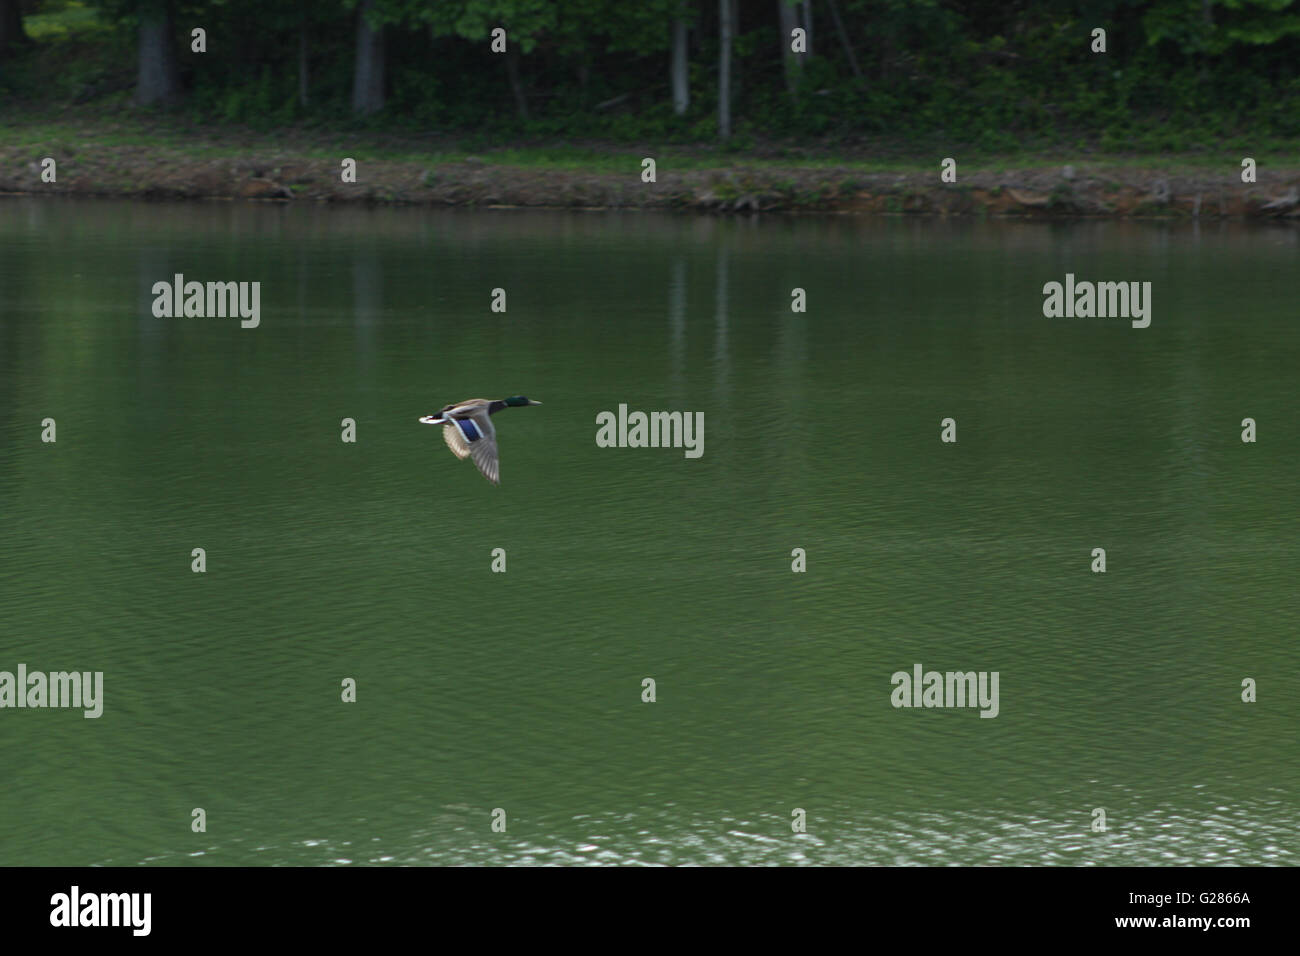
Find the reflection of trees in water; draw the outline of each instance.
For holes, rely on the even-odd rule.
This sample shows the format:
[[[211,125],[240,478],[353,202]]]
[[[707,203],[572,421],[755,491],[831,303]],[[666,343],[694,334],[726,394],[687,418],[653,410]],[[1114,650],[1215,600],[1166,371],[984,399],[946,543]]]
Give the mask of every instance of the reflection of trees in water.
[[[725,238],[719,241],[715,254],[715,293],[713,371],[715,390],[720,405],[726,406],[730,372],[730,360],[728,334],[729,314],[729,264],[730,250]]]
[[[274,238],[287,241],[367,236],[407,243],[453,241],[459,245],[536,243],[539,249],[553,249],[557,241],[591,241],[594,247],[625,241],[705,249],[729,237],[736,252],[795,243],[801,252],[843,254],[873,240],[896,239],[904,228],[926,243],[966,238],[991,248],[1040,254],[1047,243],[1063,236],[1104,236],[1108,242],[1144,243],[1193,234],[1199,223],[1155,221],[976,221],[863,216],[753,217],[692,216],[656,211],[594,213],[587,211],[532,209],[463,209],[440,207],[370,207],[350,204],[158,203],[107,201],[77,203],[77,231],[103,234],[148,232],[161,241],[212,238]],[[1300,232],[1290,224],[1217,221],[1214,234],[1237,239],[1264,230],[1277,237],[1300,242]],[[35,200],[22,206],[24,218],[40,214]]]
[[[685,257],[679,253],[672,261],[669,278],[668,296],[670,397],[674,407],[684,407],[684,394],[686,351],[687,265]]]
[[[23,428],[31,428],[30,436],[36,436],[40,419],[30,422],[20,421],[19,382],[23,365],[34,360],[39,346],[38,336],[42,327],[40,322],[31,320],[39,301],[29,291],[33,276],[38,275],[33,259],[40,254],[24,242],[7,242],[5,256],[0,262],[0,432],[16,441],[23,440]],[[0,476],[11,470],[4,457],[0,457]],[[0,481],[0,489],[14,487],[10,481]]]
[[[352,257],[353,326],[358,368],[367,367],[373,357],[376,329],[380,319],[383,305],[382,272],[379,258],[373,245],[369,244],[363,249],[357,250]]]

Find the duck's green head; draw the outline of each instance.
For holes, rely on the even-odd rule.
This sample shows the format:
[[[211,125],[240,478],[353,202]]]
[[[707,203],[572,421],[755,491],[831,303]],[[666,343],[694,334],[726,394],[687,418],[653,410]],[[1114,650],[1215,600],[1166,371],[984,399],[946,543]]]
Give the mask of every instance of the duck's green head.
[[[504,399],[506,407],[521,407],[535,405],[541,405],[541,402],[531,400],[524,396],[512,396]]]

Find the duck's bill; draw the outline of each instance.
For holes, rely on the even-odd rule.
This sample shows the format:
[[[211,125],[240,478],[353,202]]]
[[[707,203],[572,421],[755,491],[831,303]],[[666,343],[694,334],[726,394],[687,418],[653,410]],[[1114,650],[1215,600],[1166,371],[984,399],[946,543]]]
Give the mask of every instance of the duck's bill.
[[[529,404],[531,405],[538,406],[543,404],[542,402],[534,400],[529,400]]]
[[[445,424],[448,420],[438,415],[428,415],[420,418],[418,422],[428,424]]]

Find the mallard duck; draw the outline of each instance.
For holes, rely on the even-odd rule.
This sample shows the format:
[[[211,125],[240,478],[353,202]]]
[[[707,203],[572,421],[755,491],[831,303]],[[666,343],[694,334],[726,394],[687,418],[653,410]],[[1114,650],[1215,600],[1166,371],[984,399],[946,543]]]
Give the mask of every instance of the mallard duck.
[[[460,459],[471,457],[483,476],[494,484],[499,484],[499,464],[495,429],[489,417],[506,408],[539,405],[543,404],[523,396],[512,396],[502,400],[472,399],[447,405],[438,414],[421,417],[419,421],[426,424],[444,425],[443,437],[451,451]]]

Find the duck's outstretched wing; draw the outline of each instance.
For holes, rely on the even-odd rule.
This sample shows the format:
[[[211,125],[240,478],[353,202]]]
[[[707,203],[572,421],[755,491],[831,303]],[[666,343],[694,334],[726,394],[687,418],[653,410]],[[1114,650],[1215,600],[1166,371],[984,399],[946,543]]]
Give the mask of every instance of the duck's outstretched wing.
[[[463,459],[471,455],[470,446],[455,425],[450,423],[443,426],[443,437],[450,450],[459,459]]]
[[[468,418],[453,419],[443,430],[448,444],[459,457],[470,456],[483,476],[495,485],[499,483],[499,463],[495,429],[487,413],[483,411]],[[457,449],[464,448],[464,453]]]
[[[499,465],[497,443],[494,435],[485,435],[482,439],[472,444],[471,453],[474,462],[483,476],[495,485],[499,485]]]

